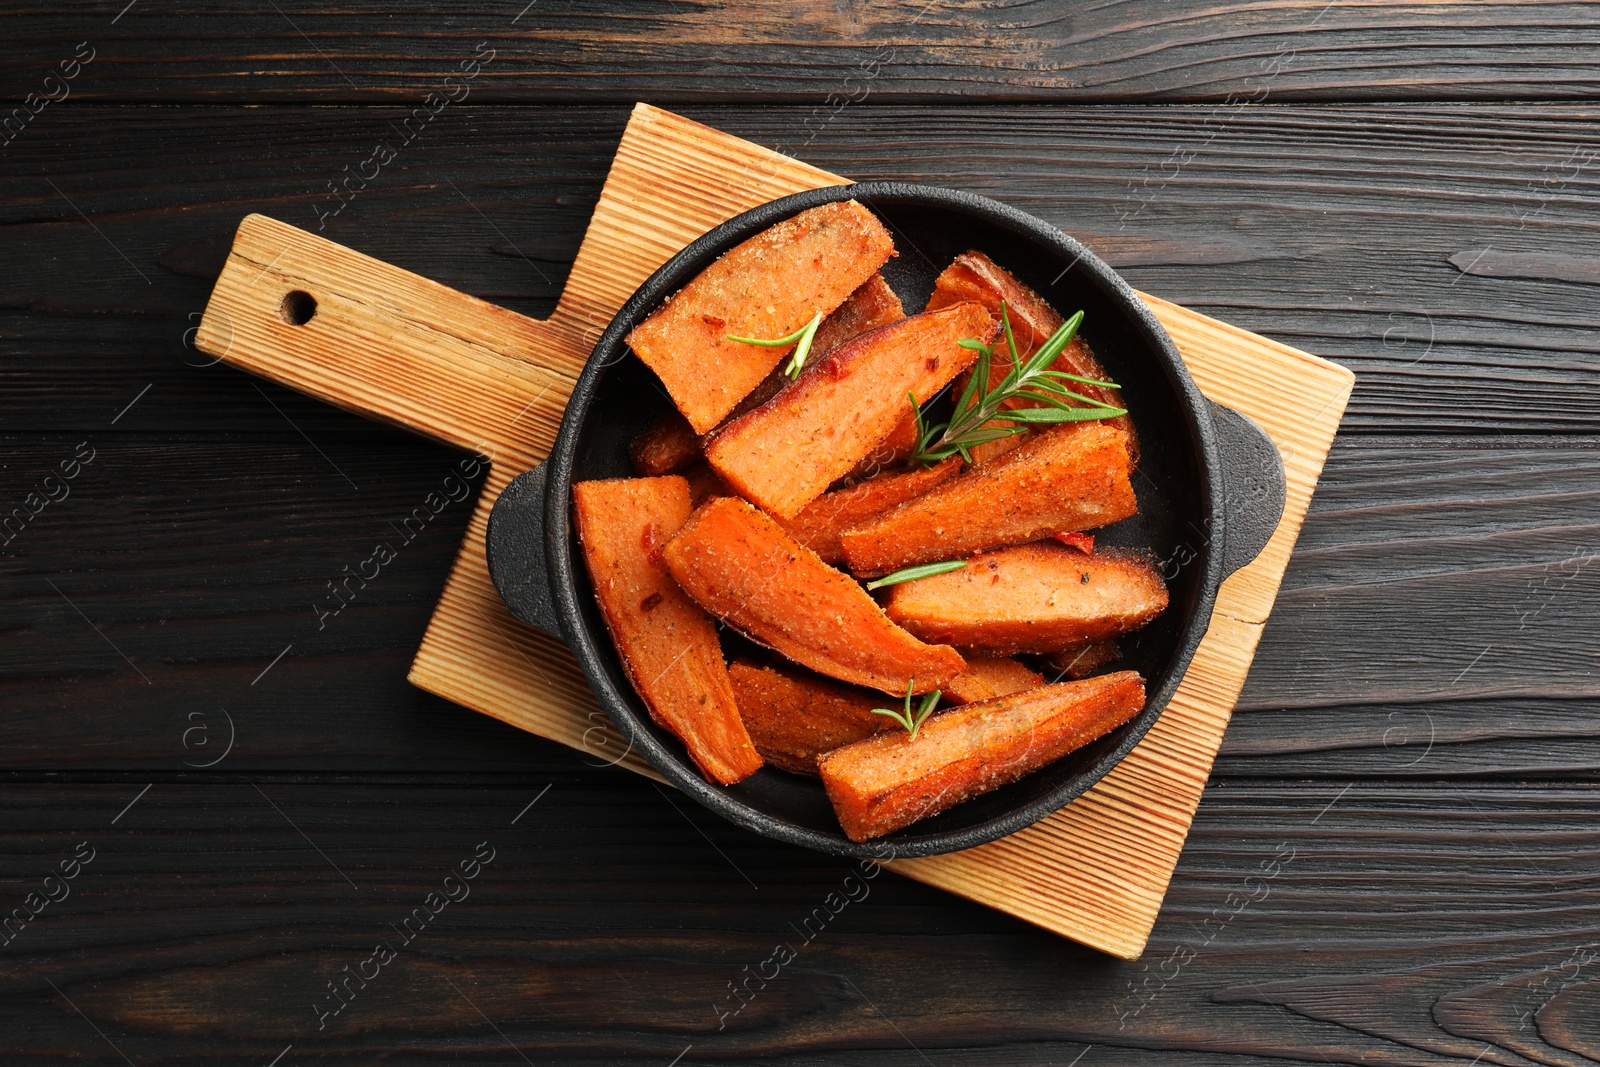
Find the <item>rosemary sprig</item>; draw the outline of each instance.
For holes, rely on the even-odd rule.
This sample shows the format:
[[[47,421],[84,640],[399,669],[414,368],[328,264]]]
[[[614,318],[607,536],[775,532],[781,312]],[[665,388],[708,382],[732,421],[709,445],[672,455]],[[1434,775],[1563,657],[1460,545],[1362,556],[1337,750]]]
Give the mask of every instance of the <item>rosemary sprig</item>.
[[[930,563],[906,568],[891,573],[873,581],[866,583],[866,589],[870,591],[887,586],[949,572],[963,568],[968,564],[966,560]]]
[[[795,342],[796,346],[783,373],[792,380],[796,379],[803,368],[817,330],[823,318],[823,313],[819,311],[807,324],[791,334],[777,339],[761,339],[727,335],[726,339],[734,342],[769,347],[780,347]]]
[[[889,717],[904,727],[910,733],[910,739],[914,742],[921,726],[931,714],[941,696],[942,690],[935,690],[924,696],[914,713],[912,706],[912,690],[914,686],[914,679],[909,679],[903,710],[885,709],[872,709],[872,713]]]
[[[1126,409],[1106,404],[1068,388],[1063,382],[1074,382],[1107,389],[1120,388],[1113,382],[1101,381],[1050,369],[1052,363],[1072,340],[1085,315],[1081,310],[1072,316],[1025,362],[1019,356],[1006,305],[1002,301],[1001,316],[1004,337],[1011,354],[1010,368],[1000,381],[990,386],[993,345],[985,346],[974,339],[963,339],[958,344],[980,352],[949,421],[928,426],[913,394],[909,394],[916,417],[918,444],[914,459],[929,465],[958,454],[970,464],[970,451],[975,445],[1020,434],[1033,424],[1053,424],[1113,418],[1126,414]],[[1007,409],[1003,405],[1012,400],[1029,400],[1032,405]],[[1009,420],[1013,425],[989,425],[996,419]]]

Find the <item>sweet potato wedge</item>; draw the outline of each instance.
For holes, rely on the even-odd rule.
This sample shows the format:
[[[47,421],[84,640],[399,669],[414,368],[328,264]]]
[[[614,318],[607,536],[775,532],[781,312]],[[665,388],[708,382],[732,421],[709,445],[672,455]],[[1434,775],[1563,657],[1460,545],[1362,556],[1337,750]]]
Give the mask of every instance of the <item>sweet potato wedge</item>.
[[[1005,303],[1019,355],[1025,359],[1034,352],[1063,324],[1064,318],[1040,296],[983,253],[975,250],[960,254],[938,278],[926,309],[932,310],[965,301],[981,302],[998,320],[1001,302]],[[1103,381],[1111,380],[1084,338],[1076,336],[1051,365],[1053,369]],[[975,462],[984,462],[1016,447],[1027,434],[981,444],[971,451]],[[991,363],[991,382],[998,382],[1011,368],[1009,348],[1002,340],[996,345]],[[1073,388],[1092,399],[1122,407],[1118,391],[1078,384]],[[1130,435],[1130,450],[1137,460],[1138,449],[1130,417],[1124,416],[1109,421]]]
[[[855,842],[884,835],[1013,781],[1093,741],[1136,716],[1145,703],[1144,681],[1136,672],[1123,672],[1082,681],[1045,686],[970,704],[937,714],[924,723],[915,739],[904,730],[881,735],[827,753],[818,762],[823,783],[846,835]]]
[[[1040,542],[977,555],[965,568],[892,586],[886,608],[889,617],[922,639],[1004,654],[1053,652],[1073,645],[1104,640],[1142,627],[1162,613],[1168,604],[1167,590],[1155,566],[1143,556],[1107,549],[1088,555],[1052,542]]]
[[[805,506],[792,519],[779,521],[799,542],[814,551],[826,564],[837,565],[845,561],[839,536],[846,530],[894,506],[918,496],[956,476],[962,464],[958,458],[952,457],[931,468],[881,475],[845,488],[826,493]]]
[[[823,358],[844,343],[873,330],[905,318],[903,306],[880,272],[856,290],[849,299],[820,325],[813,343],[812,358]],[[908,416],[848,473],[851,478],[867,478],[889,469],[909,456],[916,443],[917,434],[915,417]]]
[[[892,719],[871,712],[887,703],[882,695],[836,684],[805,672],[736,660],[728,669],[741,717],[758,751],[768,763],[794,773],[817,776],[817,757],[831,750],[899,727]]]
[[[706,458],[741,494],[773,513],[789,519],[870,453],[908,416],[908,392],[920,403],[929,399],[977,356],[957,342],[965,338],[988,342],[996,327],[990,314],[977,304],[968,303],[909,318],[869,332],[839,347],[820,361],[810,361],[796,382],[760,407],[729,423],[707,440]]]
[[[811,351],[812,357],[821,358],[841,344],[861,334],[905,317],[902,304],[880,273],[875,273],[822,321],[814,337]],[[703,458],[703,435],[696,434],[682,414],[674,409],[664,414],[631,442],[630,458],[634,471],[641,476],[658,476],[681,471]],[[756,408],[777,394],[790,380],[776,367],[733,408],[730,419]],[[903,453],[906,431],[897,427],[895,444]],[[915,437],[915,420],[907,420],[910,436]],[[895,460],[886,458],[880,466],[886,466]]]
[[[1074,645],[1045,656],[1045,665],[1060,678],[1078,680],[1089,677],[1100,669],[1121,659],[1121,650],[1115,638],[1102,641]]]
[[[867,479],[899,466],[912,456],[918,443],[918,430],[916,416],[908,415],[875,448],[859,461],[846,477],[846,481]]]
[[[1091,529],[1129,517],[1138,510],[1130,478],[1133,466],[1125,434],[1098,422],[1059,425],[1030,436],[1023,445],[845,532],[840,541],[852,572],[875,577],[914,564],[961,558],[984,549],[1026,543],[1062,531]]]
[[[1063,323],[1063,317],[1032,289],[1021,282],[981,251],[971,250],[956,257],[937,279],[926,309],[933,310],[967,301],[981,303],[998,318],[1002,300],[1006,303],[1017,347],[1024,358],[1039,348]],[[1009,359],[1009,352],[1003,346],[996,351],[997,358],[1003,350]],[[1008,368],[996,367],[1002,373]]]
[[[852,292],[846,300],[820,323],[813,340],[810,358],[822,358],[845,343],[861,335],[905,318],[903,304],[880,272],[874,274]]]
[[[672,410],[659,417],[630,443],[629,454],[630,464],[635,473],[642,477],[657,477],[682,471],[702,459],[702,440],[678,411]]]
[[[773,519],[737,497],[719,497],[700,507],[661,551],[671,575],[698,604],[756,642],[829,677],[903,696],[910,681],[918,693],[934,690],[965,669],[963,658],[952,648],[925,644],[891,622],[873,598],[849,577],[823,563],[816,554],[793,539]]]
[[[755,772],[763,764],[739,716],[713,622],[678,586],[656,554],[661,542],[680,528],[690,514],[688,484],[679,476],[591,481],[574,484],[574,515],[583,556],[595,590],[596,599],[629,678],[656,722],[684,742],[692,759],[709,780],[731,785]]]
[[[862,334],[905,318],[902,303],[879,272],[860,286],[840,305],[820,323],[807,358],[808,362],[820,360],[843,344]],[[761,406],[791,383],[781,366],[773,369],[761,383],[738,403],[723,424]]]
[[[946,702],[953,704],[965,704],[986,700],[1045,685],[1044,677],[1013,658],[974,651],[962,651],[968,669],[943,686],[943,696]]]
[[[811,208],[752,237],[721,256],[630,333],[626,343],[658,376],[696,434],[710,431],[789,354],[789,348],[756,346],[728,340],[729,335],[773,339],[795,332],[818,312],[829,313],[879,270],[894,252],[891,234],[871,212],[853,200]]]

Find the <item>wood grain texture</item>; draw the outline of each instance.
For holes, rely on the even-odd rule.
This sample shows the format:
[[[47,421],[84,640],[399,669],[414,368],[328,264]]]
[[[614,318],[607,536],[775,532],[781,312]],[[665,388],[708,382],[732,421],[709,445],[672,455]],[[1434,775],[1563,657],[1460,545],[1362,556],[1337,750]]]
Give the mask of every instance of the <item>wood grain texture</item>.
[[[1023,4],[853,2],[780,4],[672,3],[485,4],[479,0],[407,10],[363,2],[332,10],[303,2],[270,5],[212,2],[175,11],[141,5],[123,16],[117,3],[72,12],[39,7],[13,15],[12,64],[0,86],[9,100],[40,89],[39,81],[88,38],[98,52],[72,86],[74,98],[173,102],[422,102],[427,94],[504,102],[680,102],[744,97],[807,102],[826,108],[868,97],[947,104],[968,98],[1081,102],[1263,99],[1306,100],[1577,97],[1594,94],[1600,71],[1591,47],[1598,21],[1591,6],[1579,3],[1416,4],[1392,1],[1359,4],[1130,0],[1093,6],[1054,0]]]
[[[195,346],[208,355],[381,420],[395,422],[489,457],[491,468],[455,565],[409,677],[419,687],[544,737],[582,749],[594,734],[594,703],[575,685],[571,659],[556,641],[516,623],[494,592],[482,550],[488,514],[499,491],[546,450],[560,407],[547,396],[572,377],[575,354],[671,251],[718,221],[788,191],[836,183],[835,177],[657,108],[636,107],[555,314],[548,324],[527,320],[259,215],[244,219],[201,323]],[[1137,957],[1152,925],[1322,464],[1354,382],[1350,371],[1162,301],[1151,302],[1204,387],[1251,416],[1279,445],[1289,489],[1279,530],[1257,560],[1231,577],[1219,593],[1212,626],[1169,709],[1140,746],[1090,794],[1028,832],[960,857],[933,857],[901,865],[907,873],[1121,956]]]
[[[720,1034],[713,1008],[842,882],[848,868],[751,837],[692,807],[674,813],[646,781],[582,766],[602,762],[460,710],[401,681],[468,515],[454,503],[322,632],[310,604],[436,486],[460,455],[214,365],[183,347],[242,215],[257,210],[314,228],[333,181],[358,168],[483,36],[468,6],[283,8],[307,37],[270,10],[113,3],[90,10],[20,9],[8,13],[4,81],[13,108],[87,37],[100,51],[71,89],[0,151],[0,242],[11,266],[0,296],[0,488],[15,505],[85,437],[100,457],[0,555],[0,767],[38,769],[0,778],[0,904],[12,908],[79,839],[114,845],[0,957],[5,1063],[272,1063],[403,1063],[697,1063],[885,1064],[1582,1064],[1596,1061],[1594,806],[1594,700],[1583,687],[1596,601],[1570,563],[1594,553],[1587,464],[1600,424],[1594,369],[1595,110],[1589,106],[1338,106],[1342,98],[1593,96],[1592,8],[1543,4],[941,7],[922,17],[856,4],[814,9],[536,5],[490,67],[327,226],[335,240],[537,319],[552,311],[633,99],[726,99],[691,116],[847,175],[931,181],[999,196],[1084,237],[1137,285],[1358,369],[1359,386],[1144,960],[1127,965],[910,880],[882,877]],[[515,827],[532,842],[439,923],[324,1033],[306,988],[359,961],[449,866],[555,781]],[[1528,661],[1556,688],[1549,695],[1449,696],[1468,651],[1521,639],[1521,661],[1491,650],[1459,683],[1508,685]],[[996,99],[1250,99],[1288,45],[1264,106],[988,107]],[[189,770],[186,729],[232,710],[240,742],[214,771]],[[124,101],[392,99],[395,107],[311,108],[94,106]],[[844,81],[887,38],[897,57],[840,112]],[[360,882],[358,894],[243,779],[250,778]],[[49,577],[154,679],[150,687],[41,579]],[[479,108],[480,101],[557,97],[600,107]],[[155,776],[158,784],[108,832],[105,825]]]
[[[1282,592],[1227,746],[1229,772],[1312,773],[1367,773],[1429,776],[1453,773],[1593,773],[1600,663],[1586,635],[1593,632],[1600,536],[1593,517],[1600,476],[1593,439],[1490,439],[1451,441],[1353,439],[1337,448],[1298,547],[1290,583]]]
[[[971,190],[1024,208],[1084,239],[1139,288],[1356,369],[1360,380],[1344,425],[1346,433],[1600,433],[1592,286],[1568,280],[1464,274],[1450,259],[1483,247],[1593,259],[1600,215],[1600,169],[1585,160],[1600,131],[1595,110],[1584,106],[976,108],[945,111],[865,105],[844,110],[808,144],[805,108],[705,108],[691,116],[858,178],[921,181]],[[0,392],[12,431],[100,427],[149,382],[156,388],[115,430],[298,435],[236,375],[214,373],[183,348],[242,215],[256,210],[317,232],[318,214],[338,207],[328,183],[357,172],[380,143],[397,146],[395,109],[96,108],[48,110],[7,148],[0,208],[8,250],[28,267],[0,287]],[[627,116],[626,108],[495,109],[450,109],[327,222],[321,235],[536,319],[552,314]],[[368,423],[307,404],[302,424],[313,439],[379,433]],[[74,368],[74,389],[59,388],[63,360]]]
[[[149,780],[9,781],[0,796],[0,891],[9,910],[82,841],[96,851],[63,900],[48,905],[2,951],[0,1015],[9,1064],[126,1063],[185,1062],[263,1065],[292,1045],[285,1063],[440,1062],[603,1064],[634,1060],[704,1064],[771,1058],[804,1065],[905,1063],[1068,1064],[1093,1044],[1082,1063],[1222,1065],[1307,1062],[1447,1066],[1593,1063],[1600,868],[1600,794],[1592,787],[1235,782],[1209,790],[1145,961],[1124,963],[890,873],[863,883],[856,866],[762,840],[687,804],[675,809],[645,780],[572,765],[516,781],[348,782],[269,776],[250,781],[161,778],[119,818]],[[461,899],[446,905],[405,945],[398,927],[483,842],[494,853]],[[398,954],[319,1029],[328,981],[358,970],[380,942]],[[797,957],[767,982],[752,978],[743,1010],[728,987],[755,973],[780,943]]]

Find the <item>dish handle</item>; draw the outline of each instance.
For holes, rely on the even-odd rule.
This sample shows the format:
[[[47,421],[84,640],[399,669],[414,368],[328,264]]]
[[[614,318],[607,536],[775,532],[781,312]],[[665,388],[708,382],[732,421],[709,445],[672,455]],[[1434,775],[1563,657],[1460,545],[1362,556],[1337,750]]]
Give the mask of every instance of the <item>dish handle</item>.
[[[546,562],[544,516],[548,468],[542,463],[514,478],[500,494],[490,514],[486,536],[486,552],[490,576],[504,603],[514,616],[533,627],[559,638],[563,638]]]
[[[1235,410],[1211,401],[1213,421],[1218,446],[1226,523],[1222,546],[1224,577],[1244,567],[1257,557],[1275,533],[1282,518],[1286,496],[1286,481],[1281,455],[1271,439],[1253,420]]]

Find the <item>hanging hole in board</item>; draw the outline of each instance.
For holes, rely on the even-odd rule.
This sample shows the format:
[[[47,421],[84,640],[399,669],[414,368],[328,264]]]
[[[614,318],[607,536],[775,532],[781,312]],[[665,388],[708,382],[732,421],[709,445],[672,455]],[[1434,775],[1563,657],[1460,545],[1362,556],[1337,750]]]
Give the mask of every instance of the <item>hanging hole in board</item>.
[[[307,324],[316,313],[317,303],[314,297],[303,291],[296,290],[288,293],[283,297],[279,310],[281,318],[289,324],[298,326]]]

